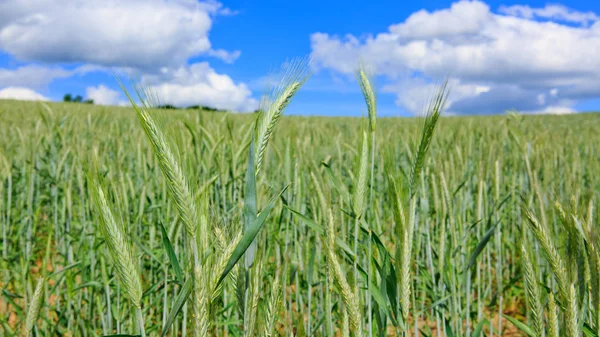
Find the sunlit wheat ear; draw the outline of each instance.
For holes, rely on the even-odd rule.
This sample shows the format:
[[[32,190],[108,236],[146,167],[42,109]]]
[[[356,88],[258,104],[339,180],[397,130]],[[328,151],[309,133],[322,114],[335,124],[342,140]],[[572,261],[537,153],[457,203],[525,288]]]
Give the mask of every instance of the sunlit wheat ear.
[[[210,298],[207,289],[210,289],[209,278],[210,272],[202,269],[204,268],[197,263],[194,267],[194,284],[192,300],[193,313],[192,317],[194,330],[194,336],[208,336],[209,323],[210,321],[209,312]]]
[[[276,322],[279,317],[280,305],[281,305],[280,300],[281,294],[280,279],[278,273],[273,283],[270,299],[267,305],[265,313],[264,336],[269,337],[273,336]]]
[[[449,94],[448,85],[446,81],[438,90],[432,101],[430,103],[424,119],[420,142],[417,150],[417,154],[411,168],[409,187],[411,198],[416,192],[416,187],[419,181],[423,166],[426,154],[431,144],[436,126],[440,116],[446,105]]]
[[[411,303],[411,273],[412,267],[411,263],[412,259],[413,234],[414,230],[414,217],[416,206],[416,198],[412,198],[409,207],[409,216],[408,220],[403,228],[403,232],[401,233],[403,241],[401,251],[401,270],[400,287],[399,292],[403,318],[405,322],[408,320]]]
[[[342,315],[342,337],[349,337],[350,335],[349,329],[350,331],[348,315],[347,311],[344,311]]]
[[[109,255],[125,292],[135,307],[141,308],[142,288],[140,276],[136,267],[136,262],[133,257],[131,248],[120,226],[118,226],[106,199],[103,190],[97,183],[90,179],[90,192],[94,203],[96,207],[100,222],[99,226],[108,248]]]
[[[246,293],[246,289],[247,277],[246,271],[241,264],[237,264],[235,268],[236,269],[236,273],[235,277],[232,277],[232,287],[235,293],[237,302],[238,315],[242,321],[245,320]]]
[[[45,278],[40,278],[37,283],[36,287],[28,305],[26,319],[26,330],[27,334],[30,334],[34,327],[38,318],[38,315],[42,304]]]
[[[525,215],[528,221],[529,226],[537,240],[540,242],[541,247],[546,259],[549,264],[554,275],[559,289],[560,300],[564,310],[570,306],[565,302],[569,300],[568,280],[564,262],[551,240],[550,236],[546,229],[537,219],[533,213],[528,210],[525,210]]]
[[[356,74],[362,93],[366,103],[368,112],[370,129],[371,132],[374,132],[376,127],[376,113],[377,109],[376,104],[376,97],[373,88],[371,77],[367,73],[363,64],[361,64]]]
[[[586,220],[586,231],[588,231],[589,232],[592,228],[594,224],[594,213],[595,209],[593,201],[593,199],[589,202],[588,206]]]
[[[218,253],[219,255],[216,259],[216,263],[214,267],[214,271],[212,275],[210,289],[214,289],[212,296],[212,300],[216,300],[221,293],[223,288],[224,282],[219,283],[215,289],[215,285],[217,285],[218,279],[225,269],[227,264],[242,236],[242,231],[238,231],[237,235],[231,240],[231,243],[226,246]],[[231,273],[229,277],[233,277],[233,273]]]
[[[396,271],[399,282],[399,301],[401,305],[401,312],[403,320],[406,322],[409,316],[411,303],[411,268],[414,222],[414,216],[416,201],[415,197],[410,200],[409,211],[409,219],[406,218],[401,198],[401,194],[393,176],[389,174],[389,190],[392,200],[393,215],[396,226],[395,230],[398,241],[395,252],[396,258],[399,262],[399,267]]]
[[[525,287],[527,295],[527,299],[529,304],[534,330],[538,336],[543,336],[544,330],[544,311],[541,302],[541,297],[537,277],[528,250],[522,242],[521,247],[521,251],[523,262],[523,266],[525,282]]]
[[[580,329],[580,324],[578,323],[579,315],[576,290],[574,284],[570,284],[568,290],[568,302],[569,307],[565,312],[566,326],[567,336],[573,337],[577,337],[582,336]]]
[[[244,325],[244,336],[248,337],[253,336],[256,328],[257,314],[260,297],[261,288],[260,290],[261,283],[262,271],[262,254],[258,254],[256,264],[254,264],[250,270],[250,282],[247,305],[245,318]]]
[[[353,201],[354,203],[353,207],[357,217],[360,218],[363,214],[365,206],[365,197],[367,189],[368,179],[368,175],[369,153],[367,133],[363,131],[362,144],[358,171],[357,180],[355,188],[356,188]]]
[[[309,77],[309,70],[310,59],[297,59],[288,63],[277,85],[271,90],[270,94],[262,99],[259,109],[261,115],[259,117],[256,132],[257,151],[256,162],[256,175],[258,175],[262,167],[265,153],[268,142],[279,120],[288,104],[290,103],[294,96]]]
[[[216,226],[213,226],[213,232],[216,240],[215,242],[217,250],[217,251],[221,252],[227,249],[227,240],[223,231],[218,225],[214,225]]]
[[[361,312],[358,301],[345,277],[334,249],[335,245],[335,238],[333,229],[334,222],[333,213],[330,208],[328,212],[327,249],[327,262],[328,266],[332,271],[334,278],[334,283],[336,283],[340,291],[344,305],[349,317],[350,328],[357,333],[362,332],[361,323]]]
[[[1,152],[0,153],[0,178],[2,178],[7,177],[10,173],[10,166],[8,162]]]
[[[150,114],[150,106],[148,94],[140,87],[135,88],[142,103],[139,106],[130,95],[124,86],[121,86],[133,107],[142,126],[152,146],[153,151],[157,158],[160,168],[166,179],[169,192],[174,201],[179,213],[180,218],[190,236],[196,237],[196,227],[198,223],[198,215],[193,196],[189,188],[188,183],[178,162],[165,136],[155,121]]]
[[[311,177],[321,204],[323,212],[326,212],[324,240],[324,244],[326,251],[326,259],[327,267],[333,276],[334,282],[340,293],[344,307],[348,315],[350,328],[358,334],[361,330],[361,313],[358,301],[343,272],[335,251],[335,223],[332,210],[328,205],[318,181],[312,172]]]
[[[547,337],[559,337],[559,326],[558,313],[558,309],[555,298],[552,292],[549,293],[548,312],[548,332]]]

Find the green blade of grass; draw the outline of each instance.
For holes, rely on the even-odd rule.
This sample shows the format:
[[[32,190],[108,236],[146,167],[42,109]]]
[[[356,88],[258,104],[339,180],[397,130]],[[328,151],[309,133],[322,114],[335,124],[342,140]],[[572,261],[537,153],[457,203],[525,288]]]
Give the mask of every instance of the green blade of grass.
[[[488,323],[489,322],[485,319],[484,319],[478,323],[473,332],[472,337],[479,337],[481,334],[483,330],[484,325]]]
[[[308,217],[297,211],[284,204],[284,207],[294,214],[306,225],[310,228],[316,231],[318,235],[323,235],[325,229],[321,226]],[[353,257],[355,256],[353,250],[345,242],[338,238],[336,238],[335,241],[338,246],[348,254]]]
[[[520,330],[525,333],[530,337],[538,337],[529,326],[512,317],[503,314],[502,316],[512,323],[516,327]]]
[[[173,323],[176,317],[183,307],[188,298],[191,293],[192,289],[193,278],[189,277],[184,284],[177,297],[174,305],[170,312],[164,327],[161,334],[161,337],[165,336]]]
[[[255,220],[244,233],[238,244],[234,250],[233,253],[217,283],[215,288],[218,287],[235,265],[248,249],[258,233],[264,224],[267,217],[274,207],[276,202],[290,185],[286,185],[278,195],[271,199],[269,203],[261,212]]]
[[[247,168],[245,192],[244,205],[244,232],[248,231],[256,219],[258,211],[257,208],[257,201],[256,180],[254,158],[254,139],[253,139],[250,146],[249,151],[248,167]],[[247,269],[251,267],[254,261],[256,250],[256,242],[254,239],[247,250],[245,257],[245,268]]]
[[[467,270],[475,266],[476,260],[479,255],[483,250],[495,232],[495,227],[496,229],[497,224],[494,224],[484,235],[474,250],[471,255],[467,266],[464,270]]]
[[[599,335],[595,332],[593,330],[588,323],[584,323],[582,331],[586,337],[599,337]]]
[[[174,250],[171,242],[165,229],[163,224],[159,223],[162,235],[163,246],[164,246],[171,265],[175,273],[177,280],[180,284],[184,284],[183,273],[181,267]]]

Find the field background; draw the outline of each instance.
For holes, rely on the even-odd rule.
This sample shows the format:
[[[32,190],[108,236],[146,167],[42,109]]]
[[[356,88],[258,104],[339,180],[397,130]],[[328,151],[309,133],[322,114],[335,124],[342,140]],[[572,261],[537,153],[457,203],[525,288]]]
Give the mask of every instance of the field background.
[[[27,309],[39,276],[48,276],[35,332],[42,336],[93,336],[118,332],[136,333],[135,317],[117,279],[98,228],[95,209],[89,200],[86,167],[97,158],[105,191],[132,244],[145,292],[143,303],[147,334],[158,335],[179,291],[163,245],[159,223],[170,229],[178,216],[147,138],[132,109],[71,104],[0,101],[0,336],[22,335]],[[531,315],[525,292],[520,243],[524,241],[530,249],[540,283],[554,288],[551,272],[533,235],[528,231],[522,208],[530,209],[551,234],[565,260],[570,277],[577,278],[577,259],[568,254],[568,238],[553,204],[558,201],[581,219],[592,219],[597,229],[595,202],[599,201],[600,147],[600,114],[577,114],[573,115],[442,117],[426,160],[417,196],[417,218],[413,244],[411,312],[407,325],[409,335],[440,336],[453,331],[456,336],[474,336],[477,329],[488,336],[519,334],[511,323],[498,317],[503,314],[531,324]],[[353,219],[347,213],[350,208],[343,195],[354,191],[366,119],[283,116],[269,145],[263,170],[257,178],[261,205],[290,182],[283,196],[288,206],[318,223],[325,222],[310,174],[314,173],[333,208],[338,238],[352,246]],[[328,318],[336,335],[343,334],[344,320],[339,293],[331,292],[331,310],[326,299],[330,292],[323,244],[317,231],[278,202],[259,235],[259,250],[263,252],[257,324],[259,328],[274,316],[276,334],[328,336]],[[212,226],[220,226],[230,238],[243,227],[243,191],[249,141],[256,116],[180,110],[154,112],[172,144],[178,148],[178,156],[193,190],[204,189],[200,204]],[[420,134],[421,120],[410,118],[379,118],[377,122],[372,192],[367,195],[365,221],[391,253],[398,244],[387,172],[394,172],[401,181],[408,174]],[[242,336],[233,285],[227,283],[212,315],[211,334]],[[367,235],[360,235],[360,260],[365,270],[370,264],[375,274],[376,263],[366,263],[369,250],[377,251]],[[191,319],[186,306],[173,325],[170,335],[182,335]],[[370,324],[367,312],[363,310],[364,326],[373,325],[373,335],[396,333],[388,319],[384,333],[380,331],[375,313]],[[282,284],[280,310],[269,311],[275,277]],[[470,270],[466,269],[476,248],[491,227],[494,231]],[[362,307],[376,306],[363,289],[358,297]],[[352,283],[352,265],[340,251],[343,268]],[[174,241],[175,251],[184,260],[183,241]],[[334,184],[322,162],[327,163],[340,184]],[[547,292],[542,288],[541,303],[548,304]],[[579,303],[593,303],[594,299],[582,298]],[[375,261],[382,263],[382,256],[374,253]]]

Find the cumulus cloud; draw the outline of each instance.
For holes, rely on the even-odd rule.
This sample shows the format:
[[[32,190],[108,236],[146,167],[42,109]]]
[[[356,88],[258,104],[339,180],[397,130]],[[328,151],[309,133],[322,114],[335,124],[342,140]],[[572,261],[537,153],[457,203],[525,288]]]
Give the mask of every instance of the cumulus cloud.
[[[109,88],[102,84],[86,88],[86,97],[93,100],[95,104],[104,105],[123,105],[121,93],[122,92]]]
[[[501,6],[499,12],[507,15],[531,19],[537,18],[568,22],[576,23],[586,25],[600,20],[600,18],[596,13],[590,12],[581,12],[570,9],[562,5],[554,4],[548,5],[542,8],[533,8],[529,6],[522,5],[506,6]]]
[[[215,0],[210,0],[203,2],[199,3],[199,7],[200,6],[210,13],[214,15],[229,16],[237,15],[239,13],[236,11],[232,10],[229,8],[223,6],[223,4]]]
[[[120,66],[144,69],[184,63],[191,57],[212,51],[208,35],[212,22],[211,15],[232,14],[217,1],[201,2],[194,0],[126,0],[87,1],[71,0],[60,1],[52,0],[5,0],[0,3],[0,48],[20,60],[50,62],[82,62],[108,66]]]
[[[535,113],[554,114],[560,115],[565,114],[572,114],[577,112],[577,110],[571,108],[559,106],[550,106],[541,111],[533,111],[529,113]]]
[[[544,111],[549,108],[564,111],[571,110],[578,99],[600,97],[600,63],[596,50],[600,50],[600,24],[595,16],[558,6],[527,10],[522,7],[507,7],[495,14],[485,2],[475,1],[458,1],[449,8],[431,12],[423,10],[413,13],[405,21],[389,26],[388,31],[364,37],[349,35],[341,37],[317,32],[311,36],[312,55],[316,69],[328,69],[337,73],[351,74],[361,59],[371,64],[376,74],[386,77],[389,82],[383,90],[397,94],[397,104],[417,113],[425,101],[425,93],[431,92],[432,81],[450,78],[454,96],[448,108],[457,113],[500,113],[512,108],[525,111]]]
[[[208,51],[208,55],[218,58],[222,60],[226,63],[231,64],[240,57],[241,53],[242,52],[238,50],[231,52],[221,49],[214,50],[212,49]]]
[[[164,67],[157,74],[150,74],[142,76],[142,83],[150,87],[153,93],[155,93],[163,104],[172,104],[178,106],[204,105],[216,108],[238,111],[251,111],[257,108],[257,101],[251,97],[251,92],[244,83],[235,83],[231,77],[223,74],[219,74],[205,62],[201,62],[175,68]]]
[[[28,88],[20,87],[8,87],[0,90],[0,99],[12,99],[19,100],[40,101],[47,101],[50,99],[35,91]]]
[[[189,60],[200,55],[213,57],[230,64],[240,57],[241,52],[213,48],[208,36],[214,16],[238,14],[215,0],[108,0],[104,1],[72,0],[5,0],[0,2],[0,49],[21,62],[38,62],[44,64],[78,64],[77,68],[69,70],[54,66],[27,65],[16,69],[0,69],[0,87],[16,86],[33,89],[43,87],[57,79],[100,71],[142,78],[142,82],[151,85],[160,99],[175,105],[188,105],[203,104],[225,109],[240,110],[253,110],[257,105],[246,85],[235,81],[225,74],[218,74],[206,63],[188,64]],[[100,84],[86,88],[86,95],[97,103],[108,105],[122,104],[122,93]]]
[[[27,65],[12,69],[0,68],[0,87],[9,86],[14,86],[36,88],[44,87],[48,84],[56,79],[69,77],[74,73],[58,67],[50,67],[35,65]]]

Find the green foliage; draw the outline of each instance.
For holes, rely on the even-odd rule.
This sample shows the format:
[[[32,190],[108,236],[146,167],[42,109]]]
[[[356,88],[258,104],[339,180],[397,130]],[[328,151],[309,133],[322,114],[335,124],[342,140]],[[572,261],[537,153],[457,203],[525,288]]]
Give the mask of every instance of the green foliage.
[[[68,93],[63,96],[63,102],[70,103],[70,102],[75,103],[94,104],[94,100],[92,99],[82,99],[84,98],[80,95],[73,96],[72,94]]]

